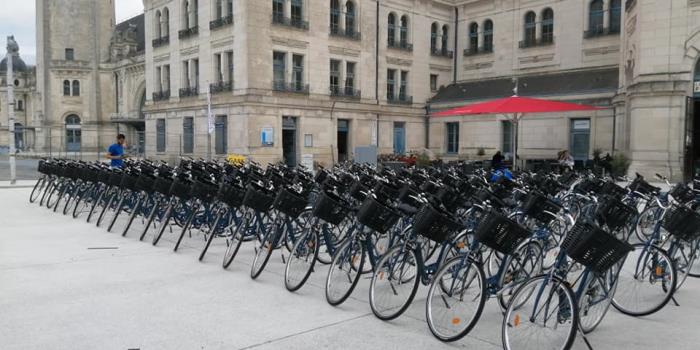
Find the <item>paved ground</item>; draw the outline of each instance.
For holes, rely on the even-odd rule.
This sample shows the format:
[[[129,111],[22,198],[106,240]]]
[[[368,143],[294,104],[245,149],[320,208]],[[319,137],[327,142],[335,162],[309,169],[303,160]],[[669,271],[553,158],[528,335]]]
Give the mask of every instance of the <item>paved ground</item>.
[[[373,316],[367,302],[368,280],[362,280],[352,299],[340,307],[329,307],[323,296],[324,267],[319,269],[299,293],[288,293],[283,285],[283,266],[279,254],[274,255],[268,268],[256,282],[248,277],[253,247],[244,245],[229,271],[219,267],[225,243],[217,240],[203,263],[197,262],[196,257],[203,243],[200,236],[187,237],[184,247],[176,253],[171,252],[175,236],[170,233],[158,247],[138,241],[135,229],[125,237],[28,203],[29,189],[0,189],[0,349],[106,349],[295,349],[321,348],[384,349],[466,348],[491,350],[501,348],[500,331],[501,314],[493,300],[489,302],[479,323],[470,336],[452,344],[443,344],[432,337],[424,321],[424,287],[408,313],[391,322],[383,322]],[[635,320],[612,310],[600,327],[589,338],[595,349],[699,349],[700,334],[697,330],[700,323],[700,280],[690,280],[676,296],[682,307],[670,306],[652,316]],[[586,349],[578,339],[575,349]]]
[[[16,159],[16,175],[18,180],[27,180],[36,179],[38,175],[37,168],[38,160],[34,159]],[[10,177],[10,172],[9,157],[6,155],[0,155],[0,181],[9,181]]]

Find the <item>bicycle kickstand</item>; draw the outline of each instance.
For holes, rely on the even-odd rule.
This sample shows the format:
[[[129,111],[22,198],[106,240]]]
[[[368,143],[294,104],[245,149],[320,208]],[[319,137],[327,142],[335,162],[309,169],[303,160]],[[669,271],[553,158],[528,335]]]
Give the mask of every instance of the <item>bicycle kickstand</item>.
[[[671,299],[675,305],[675,306],[680,307],[680,305],[675,298],[675,296],[672,296]]]
[[[577,330],[580,334],[584,342],[589,350],[594,350],[592,346],[581,328],[580,325],[578,325]]]
[[[283,253],[284,252],[280,251],[281,259],[284,265],[285,264],[286,264],[285,258]]]

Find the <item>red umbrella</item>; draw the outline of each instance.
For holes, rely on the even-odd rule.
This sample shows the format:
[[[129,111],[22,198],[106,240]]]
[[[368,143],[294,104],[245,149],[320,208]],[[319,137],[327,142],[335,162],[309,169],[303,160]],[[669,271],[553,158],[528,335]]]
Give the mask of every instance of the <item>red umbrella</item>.
[[[563,102],[514,96],[491,101],[473,104],[433,113],[433,117],[441,117],[463,115],[492,114],[509,114],[513,116],[509,119],[514,127],[515,131],[512,135],[514,148],[513,153],[514,165],[517,152],[516,136],[517,134],[517,126],[524,113],[545,113],[556,112],[577,111],[596,110],[600,109],[599,107]]]

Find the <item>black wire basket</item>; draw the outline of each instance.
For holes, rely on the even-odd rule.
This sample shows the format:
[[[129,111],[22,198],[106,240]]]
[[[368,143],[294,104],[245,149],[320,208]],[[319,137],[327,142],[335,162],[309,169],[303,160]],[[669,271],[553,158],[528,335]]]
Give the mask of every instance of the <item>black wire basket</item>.
[[[611,181],[606,181],[601,187],[600,193],[612,197],[616,199],[622,199],[628,193],[626,189],[622,187]]]
[[[218,192],[218,186],[215,184],[207,181],[197,180],[192,184],[191,195],[193,197],[201,200],[205,202],[211,202],[216,196]]]
[[[524,199],[523,212],[526,215],[544,224],[548,224],[554,219],[556,214],[561,210],[561,206],[554,202],[544,195],[536,191],[530,191]]]
[[[173,180],[169,178],[161,177],[160,176],[155,179],[154,183],[153,188],[154,191],[165,195],[169,195],[173,182]]]
[[[526,239],[532,235],[529,231],[514,221],[501,214],[494,211],[490,211],[481,222],[475,232],[475,237],[480,243],[501,253],[506,254],[512,254],[519,245]]]
[[[386,232],[395,225],[401,215],[393,209],[383,204],[373,196],[368,196],[361,205],[357,214],[357,221],[377,232],[382,233]]]
[[[138,176],[126,172],[122,174],[122,176],[121,181],[119,186],[124,189],[135,191],[136,189],[136,183],[138,179]]]
[[[44,160],[40,160],[38,163],[38,172],[46,175],[50,175],[50,166],[48,162]]]
[[[596,272],[602,273],[608,270],[614,265],[625,257],[629,252],[633,250],[632,246],[605,231],[590,221],[583,220],[579,220],[567,234],[562,243],[561,247],[571,259],[587,267]]]
[[[461,198],[459,194],[453,187],[446,185],[440,187],[435,194],[436,199],[437,199],[446,207],[450,209],[454,208],[458,205]]]
[[[110,183],[111,171],[110,171],[107,169],[100,169],[98,172],[98,174],[97,181],[104,184],[109,185]]]
[[[538,184],[538,189],[543,193],[548,195],[553,196],[557,195],[564,186],[557,181],[548,177],[541,180]]]
[[[395,201],[399,197],[400,191],[400,187],[398,187],[393,184],[382,182],[380,181],[375,185],[374,190],[375,195],[380,198],[382,202],[391,201]]]
[[[358,180],[359,181],[354,181],[352,185],[349,188],[349,196],[358,201],[363,201],[366,197],[367,193],[369,192],[369,188],[362,183],[362,182]]]
[[[696,195],[694,191],[688,185],[681,183],[679,183],[670,190],[669,194],[678,202],[682,204],[686,204],[690,202],[695,199]]]
[[[144,191],[150,193],[153,191],[155,180],[153,177],[146,175],[141,175],[136,182],[135,187],[137,191]]]
[[[485,203],[487,200],[490,204],[490,205],[496,208],[501,208],[505,206],[505,203],[498,197],[488,188],[481,188],[473,196],[476,202],[481,203]]]
[[[70,166],[65,167],[64,173],[63,176],[71,179],[76,180],[80,177],[80,170],[78,167],[69,165]]]
[[[624,203],[614,196],[606,196],[601,197],[598,207],[596,211],[596,216],[600,222],[606,225],[611,232],[615,232],[629,224],[637,217],[638,213],[635,208]]]
[[[324,169],[319,169],[316,173],[314,177],[314,181],[319,184],[322,184],[328,176],[328,171]]]
[[[349,212],[349,208],[342,199],[331,192],[325,191],[321,191],[317,197],[312,209],[312,215],[332,224],[337,225],[343,221]]]
[[[630,191],[637,192],[643,195],[647,196],[659,192],[660,188],[654,186],[648,183],[647,181],[640,177],[637,177],[629,186]]]
[[[273,208],[286,215],[291,218],[297,218],[305,209],[308,203],[308,201],[303,197],[287,188],[282,188],[277,194],[274,200],[273,204]]]
[[[247,186],[245,195],[243,201],[243,205],[259,212],[265,212],[271,209],[274,198],[268,191],[256,183],[252,182]]]
[[[181,199],[181,200],[186,201],[191,198],[191,182],[178,178],[174,180],[170,189],[170,195],[174,196]]]
[[[118,171],[110,171],[110,174],[108,184],[111,186],[120,186],[122,178],[123,173]]]
[[[596,179],[585,179],[579,183],[575,186],[574,191],[581,194],[600,193],[603,185],[604,185],[603,181]]]
[[[450,213],[439,209],[430,204],[424,204],[414,217],[413,228],[414,232],[436,242],[444,242],[452,233],[460,231],[463,227]]]
[[[98,170],[90,167],[82,167],[84,168],[80,168],[79,174],[79,178],[84,182],[93,182],[91,183],[97,182],[98,175]]]
[[[236,185],[223,182],[220,186],[217,194],[217,198],[231,208],[237,208],[243,205],[243,200],[245,196],[246,190]]]
[[[420,208],[423,204],[416,199],[420,196],[419,192],[415,190],[408,185],[404,185],[401,189],[398,198],[399,202],[410,206],[414,208]]]
[[[672,235],[682,240],[690,242],[696,239],[700,238],[700,214],[684,206],[673,205],[666,213],[663,219],[662,227]]]

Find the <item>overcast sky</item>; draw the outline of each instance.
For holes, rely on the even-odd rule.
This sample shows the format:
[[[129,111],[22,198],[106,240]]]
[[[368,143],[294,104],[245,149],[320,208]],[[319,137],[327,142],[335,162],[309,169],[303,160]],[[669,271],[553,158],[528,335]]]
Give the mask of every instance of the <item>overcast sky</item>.
[[[0,57],[4,57],[6,53],[6,37],[13,34],[20,47],[20,55],[27,64],[35,64],[36,58],[35,9],[35,0],[2,0],[2,10],[0,10],[0,42],[2,46],[0,50]],[[117,23],[137,15],[143,12],[143,0],[116,0],[116,15]]]

